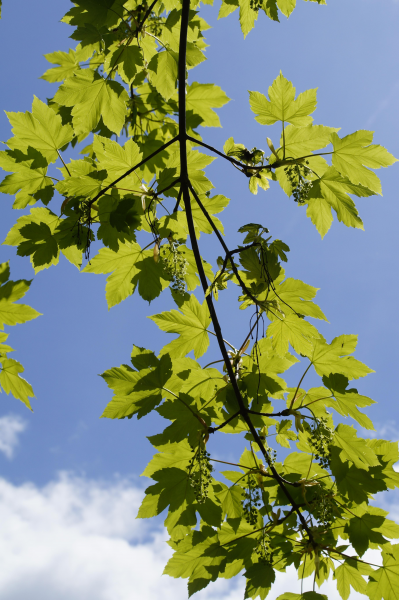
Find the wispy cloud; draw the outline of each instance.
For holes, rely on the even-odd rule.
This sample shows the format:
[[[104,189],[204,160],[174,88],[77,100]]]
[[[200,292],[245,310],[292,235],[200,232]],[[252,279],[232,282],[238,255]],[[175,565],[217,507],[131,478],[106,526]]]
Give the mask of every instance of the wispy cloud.
[[[105,484],[63,473],[58,479],[41,488],[31,484],[15,486],[0,478],[0,596],[2,600],[72,600],[85,600],[93,598],[97,600],[186,600],[187,596],[186,581],[161,576],[164,566],[172,552],[165,542],[167,536],[160,522],[151,525],[151,521],[134,519],[144,492],[130,482],[122,481]],[[196,600],[241,600],[244,596],[244,578],[239,576],[231,581],[218,581],[196,595]],[[294,568],[289,568],[286,573],[279,573],[271,594],[272,600],[287,591],[300,593],[300,583]],[[322,586],[321,593],[328,594],[329,600],[338,600],[335,582],[330,581]],[[364,596],[353,592],[350,600],[364,600]],[[305,581],[304,590],[311,589],[312,584]]]
[[[379,102],[375,108],[373,113],[369,116],[366,122],[366,127],[371,127],[382,113],[386,112],[394,101],[396,105],[396,103],[399,92],[399,81],[397,81],[392,88],[390,92],[384,99]],[[395,4],[399,4],[399,0],[392,0]]]
[[[15,449],[19,442],[19,435],[26,429],[27,423],[20,416],[11,414],[0,418],[0,452],[4,453],[9,460],[13,457]]]
[[[399,437],[398,428],[395,421],[391,420],[390,422],[382,423],[375,423],[375,431],[362,428],[359,429],[359,436],[366,438],[377,438],[386,439],[392,441],[397,441]]]

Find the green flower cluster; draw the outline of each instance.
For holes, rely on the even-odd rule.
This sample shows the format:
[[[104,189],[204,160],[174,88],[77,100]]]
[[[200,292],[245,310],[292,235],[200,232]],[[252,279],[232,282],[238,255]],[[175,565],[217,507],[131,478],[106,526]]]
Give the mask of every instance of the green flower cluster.
[[[259,558],[260,562],[267,564],[269,564],[272,562],[273,554],[273,550],[271,544],[270,536],[266,533],[263,528],[261,535],[258,540],[258,544],[255,551]]]
[[[180,243],[179,241],[171,240],[169,243],[161,248],[161,260],[164,268],[169,277],[172,279],[171,288],[176,292],[183,295],[185,293],[186,287],[185,277],[187,272],[188,262],[185,257],[183,252],[179,249]]]
[[[194,455],[191,459],[188,467],[190,483],[194,490],[197,502],[200,503],[204,503],[208,496],[208,489],[212,475],[213,467],[210,463],[210,454],[204,449],[199,448],[195,451],[193,448]]]
[[[311,172],[311,170],[306,166],[310,163],[306,160],[306,165],[299,164],[290,165],[284,169],[291,186],[294,199],[298,204],[304,204],[307,200],[313,184],[308,178]]]
[[[330,464],[330,447],[333,440],[333,430],[328,425],[328,418],[317,418],[311,429],[311,443],[314,449],[315,454],[315,458],[323,468],[329,468]]]
[[[258,511],[257,507],[259,507],[261,503],[260,500],[260,494],[258,486],[256,479],[252,474],[248,474],[247,479],[247,486],[244,493],[244,497],[242,502],[243,506],[243,511],[244,517],[247,523],[255,527],[257,525],[258,515]]]

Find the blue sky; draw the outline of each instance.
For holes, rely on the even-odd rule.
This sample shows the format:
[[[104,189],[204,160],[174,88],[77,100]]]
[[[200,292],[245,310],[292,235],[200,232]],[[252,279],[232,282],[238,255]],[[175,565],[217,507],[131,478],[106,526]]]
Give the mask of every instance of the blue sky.
[[[80,273],[66,261],[35,276],[28,259],[16,256],[13,247],[0,246],[0,261],[11,260],[11,278],[35,278],[25,300],[44,316],[10,330],[10,343],[35,391],[32,415],[14,398],[1,395],[0,419],[0,510],[11,524],[5,535],[15,549],[15,561],[9,563],[10,573],[19,573],[47,529],[44,514],[57,514],[50,523],[48,544],[43,544],[42,561],[31,567],[31,588],[17,578],[0,576],[1,597],[6,600],[20,600],[29,588],[42,598],[67,598],[132,599],[130,576],[119,577],[118,561],[108,558],[120,552],[122,564],[137,564],[137,555],[144,557],[136,578],[153,563],[161,569],[158,546],[163,530],[132,522],[144,482],[137,479],[153,452],[145,437],[161,430],[162,418],[110,422],[98,418],[111,395],[98,373],[129,360],[132,343],[158,350],[167,341],[146,317],[172,306],[167,294],[149,305],[136,295],[108,312],[104,294],[105,277]],[[399,85],[397,28],[399,3],[392,0],[335,0],[324,6],[300,1],[292,16],[278,25],[261,16],[254,31],[243,41],[236,14],[216,22],[218,7],[205,7],[202,14],[214,28],[207,32],[208,60],[190,73],[193,81],[218,83],[232,100],[219,112],[223,128],[203,131],[204,140],[221,149],[226,139],[266,149],[266,135],[277,141],[277,130],[258,125],[249,109],[248,90],[265,92],[280,71],[295,84],[298,92],[318,86],[318,109],[314,114],[315,122],[342,128],[342,136],[361,128],[375,130],[375,141],[399,157],[399,128],[397,116]],[[379,403],[368,411],[381,434],[393,440],[399,417],[396,392],[398,322],[396,315],[398,300],[398,165],[379,171],[384,196],[360,199],[357,203],[366,231],[348,229],[335,221],[323,241],[301,208],[275,186],[255,197],[247,191],[247,182],[238,172],[218,160],[207,169],[217,191],[232,199],[223,219],[230,246],[240,241],[236,232],[241,223],[260,222],[291,247],[287,273],[321,289],[316,299],[331,322],[321,328],[328,340],[343,333],[359,333],[358,358],[377,371],[358,384],[359,390]],[[0,30],[2,81],[0,107],[7,111],[30,111],[33,94],[45,101],[56,89],[38,77],[48,68],[42,54],[70,47],[70,27],[58,22],[71,4],[66,1],[4,0]],[[73,573],[80,571],[73,561],[74,547],[95,548],[98,540],[105,553],[98,552],[97,567],[82,569],[80,590],[70,587],[73,575],[66,577],[52,567],[51,543]],[[227,339],[238,343],[246,334],[249,315],[238,313],[233,298],[222,309],[222,325]],[[2,194],[0,236],[3,240],[18,215],[11,209],[12,199]],[[230,460],[242,452],[224,435],[214,441],[214,451]],[[167,595],[185,598],[184,583],[162,582]],[[156,597],[156,586],[143,578],[141,597],[148,600]],[[11,135],[6,115],[0,113],[0,139],[6,141]],[[119,501],[127,523],[125,531],[110,507]],[[218,250],[205,234],[200,241],[208,257]],[[219,589],[223,599],[241,597],[237,587]],[[114,570],[105,584],[100,575],[108,559]],[[52,573],[52,591],[45,591],[40,582]],[[81,512],[83,504],[92,508],[95,522],[90,524],[90,511]],[[290,383],[295,383],[301,374],[294,367]]]

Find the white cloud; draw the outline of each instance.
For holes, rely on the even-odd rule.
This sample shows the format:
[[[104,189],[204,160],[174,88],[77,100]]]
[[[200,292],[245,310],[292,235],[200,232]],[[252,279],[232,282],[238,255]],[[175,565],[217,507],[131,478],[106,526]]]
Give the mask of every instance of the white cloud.
[[[17,415],[10,414],[0,418],[0,452],[3,452],[9,460],[13,457],[14,451],[19,442],[18,436],[26,429],[27,423],[22,418]]]
[[[135,519],[143,492],[131,482],[117,481],[106,484],[62,473],[58,479],[41,488],[31,484],[15,486],[0,478],[0,596],[2,600],[94,600],[183,600],[187,598],[186,581],[161,576],[165,564],[172,552],[165,542],[167,536],[159,522],[152,526],[151,521]],[[232,582],[221,580],[196,595],[196,600],[242,600],[244,593],[244,578],[239,576]],[[277,581],[270,598],[274,600],[285,591],[300,592],[300,584],[292,568],[285,574],[278,574]],[[320,590],[328,595],[329,600],[338,600],[335,583],[328,582]],[[311,590],[311,583],[305,582],[304,590]],[[360,595],[353,592],[351,600],[360,599]]]
[[[383,423],[374,423],[375,427],[375,431],[363,428],[359,428],[359,435],[364,438],[371,438],[386,439],[392,441],[397,441],[398,437],[398,428],[395,420],[391,420],[391,421]]]

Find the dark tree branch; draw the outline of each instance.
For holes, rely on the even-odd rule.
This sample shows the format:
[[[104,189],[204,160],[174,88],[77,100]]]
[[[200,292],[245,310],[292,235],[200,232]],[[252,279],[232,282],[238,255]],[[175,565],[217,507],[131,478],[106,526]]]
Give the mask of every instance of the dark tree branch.
[[[143,26],[147,19],[150,15],[154,7],[158,0],[154,0],[147,10],[142,20],[137,26],[137,34],[140,32]]]
[[[259,303],[255,297],[252,294],[243,281],[236,266],[234,262],[231,258],[231,254],[220,233],[209,214],[206,210],[199,198],[192,185],[190,181],[188,181],[189,188],[204,215],[211,226],[224,250],[231,264],[233,272],[237,279],[244,293],[246,293],[255,304],[255,305],[259,305]],[[235,252],[233,250],[233,255]]]
[[[250,168],[252,168],[247,165],[244,164],[237,160],[232,157],[230,157],[211,146],[195,138],[188,135],[187,134],[187,139],[199,145],[204,147],[235,165],[239,167],[245,171],[246,169]]]
[[[166,191],[172,188],[178,183],[180,182],[180,178],[177,178],[169,185],[161,190],[156,192],[153,197],[157,197],[161,195]]]
[[[186,129],[186,91],[185,87],[186,67],[186,49],[189,18],[190,0],[183,0],[182,5],[181,28],[180,32],[178,77],[179,83],[178,95],[179,103],[179,134],[180,156],[180,176],[182,192],[191,244],[195,259],[198,272],[208,307],[214,329],[222,356],[226,365],[227,372],[239,407],[239,411],[247,424],[250,431],[273,475],[282,489],[287,499],[297,513],[302,525],[308,536],[311,543],[315,542],[311,531],[296,502],[287,488],[283,479],[276,470],[252,422],[240,392],[230,360],[227,352],[218,318],[210,294],[206,295],[208,287],[196,236],[193,219],[190,195],[190,183],[188,174],[186,142],[187,138]],[[227,253],[228,249],[218,231],[216,229],[219,240]]]
[[[180,188],[178,196],[177,201],[173,210],[173,213],[177,212],[181,201],[182,195],[182,188]]]

